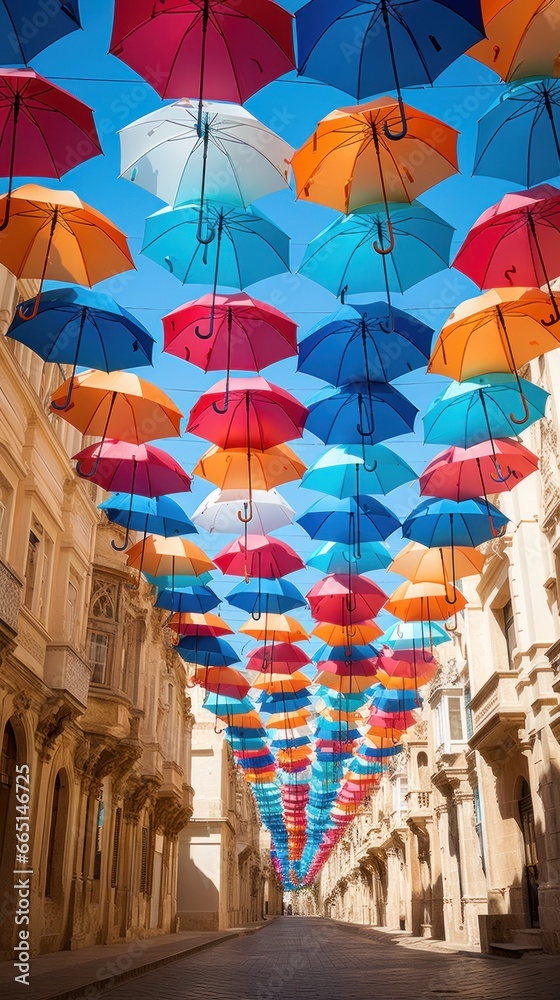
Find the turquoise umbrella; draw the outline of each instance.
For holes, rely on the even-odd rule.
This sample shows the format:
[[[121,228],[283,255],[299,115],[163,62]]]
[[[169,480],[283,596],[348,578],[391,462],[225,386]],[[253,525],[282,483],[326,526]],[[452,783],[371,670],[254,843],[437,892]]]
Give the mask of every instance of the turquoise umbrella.
[[[549,393],[525,379],[517,379],[515,375],[507,373],[493,373],[472,378],[459,383],[453,382],[432,401],[424,417],[425,443],[442,444],[464,448],[493,439],[518,435],[533,423],[544,416]],[[520,398],[523,405],[520,413]]]
[[[417,477],[413,469],[398,455],[385,446],[379,444],[374,446],[343,445],[330,449],[311,465],[303,477],[301,485],[306,488],[340,498],[355,496],[360,493],[377,494],[386,494],[407,483],[414,481]]]
[[[368,572],[387,569],[392,561],[392,557],[385,543],[377,541],[367,542],[362,542],[360,558],[355,554],[353,546],[349,548],[346,543],[327,541],[317,548],[307,560],[307,565],[318,570],[326,575],[333,574],[355,573],[360,575]]]
[[[197,533],[197,529],[180,504],[171,497],[166,496],[151,498],[133,494],[115,493],[99,505],[99,509],[104,511],[110,521],[126,528],[126,537],[123,545],[118,546],[112,541],[112,546],[118,551],[124,551],[128,545],[130,531],[142,532],[145,538],[148,532],[166,537],[179,536]]]
[[[407,650],[418,648],[423,648],[426,633],[422,622],[399,622],[389,627],[382,637],[378,641],[378,645],[385,645],[396,651]],[[432,621],[430,629],[430,644],[435,647],[446,642],[450,642],[452,638],[443,627]]]

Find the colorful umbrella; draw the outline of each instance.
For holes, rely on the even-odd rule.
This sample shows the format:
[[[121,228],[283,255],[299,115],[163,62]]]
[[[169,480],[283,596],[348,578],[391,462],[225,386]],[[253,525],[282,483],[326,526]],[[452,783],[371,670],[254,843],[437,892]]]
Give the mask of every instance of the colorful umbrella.
[[[79,475],[92,481],[108,492],[125,493],[153,497],[190,491],[192,479],[168,453],[149,445],[135,445],[123,441],[105,440],[104,444],[93,444],[72,457],[77,463],[76,470]]]
[[[266,672],[260,671],[258,675],[252,680],[252,687],[258,690],[274,691],[278,692],[293,693],[306,689],[309,684],[309,678],[301,672],[297,670],[290,674],[267,671]],[[248,662],[246,670],[250,671],[253,669]]]
[[[398,719],[408,712],[420,708],[422,703],[421,695],[415,690],[406,691],[386,689],[380,684],[376,684],[373,688],[371,694],[372,703],[373,707],[380,711],[389,712],[393,713]]]
[[[333,575],[323,579],[308,592],[307,596],[313,618],[319,622],[349,627],[364,622],[377,615],[385,603],[387,596],[377,584],[365,577],[355,576],[350,579],[341,576]]]
[[[479,3],[466,4],[452,0],[382,0],[372,3],[364,3],[359,0],[312,0],[297,12],[298,69],[300,73],[313,77],[348,93],[360,100],[387,89],[396,89],[401,110],[401,119],[398,131],[388,134],[388,138],[399,139],[406,135],[407,123],[401,95],[401,87],[432,83],[443,70],[468,48],[485,35]]]
[[[28,63],[33,57],[59,39],[81,27],[78,0],[51,0],[48,11],[35,0],[1,0],[0,5],[0,59],[3,65],[18,62]]]
[[[144,569],[153,576],[168,575],[172,577],[176,574],[198,576],[202,573],[210,571],[216,568],[214,564],[199,547],[192,542],[177,537],[165,538],[155,535],[148,535],[146,539],[132,546],[127,553],[127,563],[130,568],[138,569],[140,573]]]
[[[258,578],[271,579],[283,577],[304,568],[304,564],[300,556],[288,545],[279,539],[257,534],[251,534],[246,539],[242,537],[228,544],[215,558],[216,564],[224,574],[243,576],[247,578]]]
[[[223,490],[248,490],[250,483],[254,489],[267,491],[279,485],[302,478],[307,468],[292,449],[283,443],[265,451],[251,450],[250,460],[246,449],[241,448],[224,450],[214,445],[201,457],[192,474],[210,481]]]
[[[423,582],[413,583],[407,580],[393,592],[387,601],[385,610],[396,617],[406,621],[445,621],[451,617],[452,611],[456,614],[466,607],[467,601],[463,594],[454,587],[446,584],[427,583]]]
[[[349,675],[343,675],[333,674],[327,671],[323,671],[318,673],[315,678],[315,683],[340,693],[356,693],[365,691],[373,684],[373,679],[371,676]]]
[[[226,641],[220,638],[211,636],[210,637],[184,636],[174,648],[188,663],[195,663],[205,667],[230,665],[239,661],[239,657],[231,645]]]
[[[511,490],[529,475],[538,470],[539,459],[517,440],[498,439],[464,449],[453,447],[447,449],[432,460],[420,477],[420,493],[424,495],[459,501]]]
[[[172,612],[183,613],[195,613],[204,614],[215,609],[220,604],[220,600],[210,587],[203,585],[196,585],[177,589],[162,589],[158,595],[155,606]]]
[[[383,644],[396,651],[423,649],[426,644],[434,647],[450,641],[450,637],[444,629],[435,622],[431,623],[429,642],[425,643],[424,627],[418,622],[399,622],[389,627],[382,639]]]
[[[560,32],[555,0],[482,0],[482,10],[486,37],[471,48],[468,54],[488,66],[505,80],[530,77],[540,74],[554,76],[557,71],[557,56],[560,45]]]
[[[225,596],[228,603],[251,614],[254,620],[258,620],[263,613],[284,614],[297,608],[306,606],[306,599],[294,585],[281,579],[273,580],[264,580],[260,579],[248,583],[242,582]]]
[[[8,178],[8,190],[4,218],[0,230],[5,229],[8,223],[14,177],[35,176],[61,178],[69,169],[102,152],[91,109],[71,94],[38,75],[33,69],[4,69],[0,71],[0,133],[3,137],[0,152],[0,175]],[[2,18],[0,4],[0,25]]]
[[[325,380],[336,386],[352,382],[369,381],[389,381],[418,368],[425,367],[432,343],[433,330],[405,312],[393,308],[392,314],[385,302],[341,306],[337,313],[315,326],[299,345],[298,370]]]
[[[361,553],[360,558],[357,557],[352,546],[339,542],[327,541],[317,548],[307,560],[307,565],[325,574],[345,574],[350,570],[354,573],[361,574],[375,570],[387,569],[391,561],[391,556],[386,545],[381,542],[361,542]]]
[[[191,411],[187,431],[214,443],[225,449],[238,448],[265,450],[302,435],[308,411],[295,397],[279,387],[258,376],[253,378],[230,379],[229,392],[225,381],[219,382],[202,395]]]
[[[298,647],[289,643],[278,642],[271,646],[266,645],[252,650],[248,657],[247,670],[271,674],[271,673],[292,674],[299,670],[299,668],[308,665],[311,661],[308,655]]]
[[[116,493],[99,505],[99,509],[104,511],[109,521],[126,527],[126,537],[122,546],[117,546],[113,540],[112,545],[117,551],[124,551],[128,546],[130,531],[158,534],[165,537],[178,536],[196,533],[197,529],[182,507],[172,497],[164,496],[150,498],[140,495],[121,493]]]
[[[114,275],[135,268],[124,234],[103,215],[84,203],[72,191],[57,191],[31,184],[16,189],[12,194],[9,220],[5,230],[6,237],[0,245],[0,262],[18,278],[29,278],[39,281],[39,289],[31,313],[19,311],[20,317],[31,319],[37,315],[44,280],[56,280],[74,282],[90,286]],[[0,197],[0,216],[5,219],[7,195]]]
[[[327,644],[334,647],[343,646],[347,649],[355,644],[365,646],[377,639],[383,634],[383,630],[372,620],[367,620],[351,627],[325,623],[318,624],[313,630],[312,635],[322,640]],[[331,659],[338,659],[336,655]]]
[[[197,668],[194,677],[194,682],[212,693],[220,694],[229,699],[242,699],[250,692],[250,686],[248,682],[239,671],[226,666]]]
[[[430,548],[416,542],[409,542],[391,563],[391,571],[407,578],[412,582],[432,582],[442,584],[473,575],[481,575],[486,556],[476,549],[471,547],[456,546],[452,549],[448,547]],[[387,641],[387,633],[383,639]]]
[[[167,622],[165,626],[183,636],[216,637],[233,634],[233,629],[217,615],[209,613],[174,612]]]
[[[283,614],[266,614],[262,620],[257,623],[250,619],[239,628],[239,633],[250,636],[258,641],[277,643],[298,643],[309,639],[308,633],[298,621],[291,617]]]
[[[376,494],[386,494],[399,487],[416,479],[416,473],[399,455],[382,445],[368,446],[364,449],[352,444],[330,449],[314,462],[303,476],[302,487],[340,498],[356,496],[361,493]]]
[[[255,490],[250,493],[246,490],[214,490],[192,515],[193,522],[199,527],[211,532],[236,534],[242,521],[247,534],[254,533],[261,536],[292,523],[295,512],[276,490],[263,491]]]
[[[363,382],[347,383],[338,389],[324,388],[308,400],[308,415],[305,427],[327,444],[363,444],[364,469],[372,472],[373,466],[366,463],[366,445],[373,445],[391,438],[406,434],[413,430],[418,409],[402,393],[386,382]]]
[[[475,547],[504,532],[509,520],[500,510],[486,501],[475,499],[458,502],[451,500],[429,499],[421,502],[404,521],[402,527],[403,536],[431,548],[440,547],[470,546]]]
[[[361,495],[338,500],[328,497],[324,497],[317,501],[295,521],[313,538],[337,541],[354,547],[359,559],[361,542],[384,541],[400,527],[400,523],[390,510],[374,498],[367,495]],[[350,565],[346,571],[350,573]]]

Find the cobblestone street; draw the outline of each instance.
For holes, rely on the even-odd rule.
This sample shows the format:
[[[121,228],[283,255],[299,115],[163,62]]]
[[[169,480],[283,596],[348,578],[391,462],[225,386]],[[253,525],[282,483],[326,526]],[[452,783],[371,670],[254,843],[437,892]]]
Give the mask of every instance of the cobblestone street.
[[[228,942],[123,985],[104,995],[113,1000],[153,1000],[154,995],[173,1000],[330,1000],[417,1000],[421,998],[452,997],[462,1000],[519,1000],[526,997],[532,1000],[557,1000],[559,993],[560,959],[547,956],[525,956],[520,962],[440,950],[437,943],[426,944],[380,932],[361,933],[331,921],[309,918],[285,917],[255,935]]]

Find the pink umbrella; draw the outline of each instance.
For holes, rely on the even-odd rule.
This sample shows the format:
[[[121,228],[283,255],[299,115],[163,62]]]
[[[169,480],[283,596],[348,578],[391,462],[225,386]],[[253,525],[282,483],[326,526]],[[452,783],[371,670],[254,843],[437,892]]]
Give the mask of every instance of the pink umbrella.
[[[192,479],[170,455],[163,451],[150,445],[137,445],[122,441],[106,439],[103,443],[93,444],[73,457],[77,462],[76,470],[79,475],[100,486],[107,491],[154,497],[175,493],[190,492]],[[88,475],[88,470],[97,465],[94,476]]]
[[[249,654],[246,670],[265,673],[282,673],[291,674],[312,662],[308,655],[301,649],[293,644],[287,643],[278,643],[271,647],[267,645],[258,647]]]
[[[0,230],[6,229],[9,219],[13,178],[30,176],[60,178],[69,170],[88,159],[102,153],[91,109],[76,97],[51,83],[30,68],[2,69],[0,75],[0,176],[9,178],[5,214]]]
[[[313,618],[318,621],[347,626],[350,630],[355,625],[377,615],[387,600],[387,596],[377,584],[365,577],[356,575],[349,578],[339,575],[331,575],[318,582],[307,594]]]
[[[267,579],[277,579],[303,569],[305,565],[299,555],[286,543],[274,537],[254,534],[236,539],[221,550],[214,560],[224,574]]]
[[[560,321],[560,312],[550,282],[560,275],[560,190],[548,183],[530,189],[509,194],[482,214],[468,234],[453,263],[455,267],[467,275],[482,289],[501,288],[507,285],[533,287],[547,286],[554,312],[550,319],[541,321],[547,326]]]
[[[522,444],[513,439],[497,439],[466,448],[451,447],[442,452],[431,461],[420,478],[420,494],[459,501],[511,490],[525,478],[538,469],[539,459]]]
[[[260,377],[240,379],[230,379],[228,399],[225,395],[228,387],[224,379],[202,395],[191,411],[187,431],[208,440],[224,449],[239,448],[266,450],[276,445],[302,436],[308,411],[296,398],[284,390]]]

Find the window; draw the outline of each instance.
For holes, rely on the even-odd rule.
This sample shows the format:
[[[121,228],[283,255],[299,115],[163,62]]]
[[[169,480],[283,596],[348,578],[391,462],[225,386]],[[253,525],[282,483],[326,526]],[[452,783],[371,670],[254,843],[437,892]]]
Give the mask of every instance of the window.
[[[471,700],[471,695],[470,686],[466,686],[464,693],[465,716],[466,726],[466,735],[468,741],[473,735],[473,718],[470,706]]]
[[[45,883],[45,896],[60,900],[63,894],[63,876],[65,861],[65,854],[68,808],[68,794],[69,788],[67,772],[63,769],[58,772],[55,779],[52,800]]]
[[[115,823],[113,843],[113,850],[111,870],[111,888],[116,888],[117,884],[120,840],[120,834],[122,813],[122,809],[120,807],[116,809],[115,819]]]
[[[45,534],[43,528],[34,517],[29,535],[25,575],[25,586],[24,605],[44,623],[47,616],[50,589],[54,544],[51,538]]]
[[[451,741],[459,742],[463,741],[463,725],[461,697],[448,697],[447,700],[449,724],[449,737]]]
[[[502,626],[506,644],[506,649],[509,669],[515,669],[514,656],[514,651],[516,647],[516,642],[515,619],[511,599],[504,606],[502,610]]]
[[[93,880],[99,880],[101,873],[102,849],[102,831],[104,819],[104,803],[101,791],[98,802],[97,815],[97,819],[95,835],[95,847],[93,873]]]
[[[110,636],[104,632],[89,631],[89,641],[88,658],[91,671],[91,682],[95,684],[104,685],[107,683],[109,662],[110,644]]]
[[[31,530],[29,534],[25,576],[25,590],[24,603],[27,608],[32,610],[34,603],[34,595],[36,582],[39,553],[40,541],[39,537]]]
[[[486,874],[485,854],[484,849],[483,831],[482,812],[480,794],[478,784],[473,788],[474,798],[475,820],[475,827],[479,843],[480,854],[482,867],[484,874]]]
[[[65,629],[67,639],[75,644],[79,642],[77,622],[78,588],[74,582],[69,581],[68,585],[66,606]]]
[[[141,893],[146,893],[148,885],[148,859],[149,837],[149,828],[144,826],[142,829],[141,852],[140,890]]]
[[[463,703],[462,692],[445,694],[435,709],[435,730],[437,747],[442,747],[446,744],[465,741],[465,722],[463,712]]]

